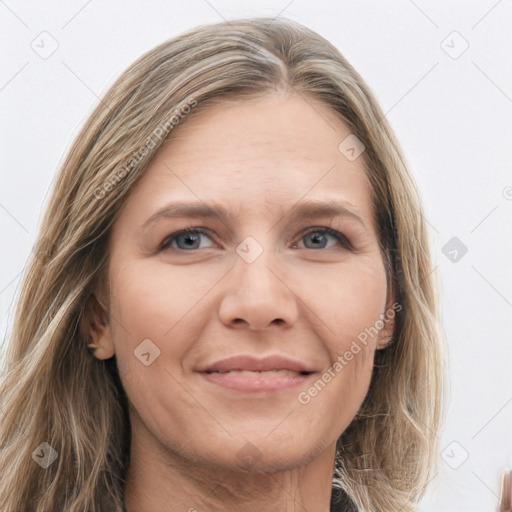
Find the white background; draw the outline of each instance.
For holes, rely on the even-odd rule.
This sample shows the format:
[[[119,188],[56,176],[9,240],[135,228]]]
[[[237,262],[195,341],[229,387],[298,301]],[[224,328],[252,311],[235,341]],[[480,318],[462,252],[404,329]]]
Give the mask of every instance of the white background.
[[[512,0],[446,1],[395,0],[391,1],[244,1],[224,0],[156,1],[98,1],[38,2],[0,0],[1,47],[0,86],[1,124],[0,181],[0,342],[8,332],[22,271],[34,242],[50,183],[78,131],[102,95],[125,68],[148,49],[196,25],[240,17],[283,15],[309,26],[332,42],[361,74],[375,94],[400,141],[423,198],[432,238],[435,264],[441,276],[443,318],[449,348],[450,398],[448,417],[441,438],[445,461],[421,508],[423,512],[480,512],[497,510],[500,473],[512,467],[512,250],[512,177],[510,170],[512,147],[511,115],[512,111]],[[469,251],[454,263],[441,249],[455,236]],[[59,46],[51,56],[39,54],[51,50],[52,43]]]

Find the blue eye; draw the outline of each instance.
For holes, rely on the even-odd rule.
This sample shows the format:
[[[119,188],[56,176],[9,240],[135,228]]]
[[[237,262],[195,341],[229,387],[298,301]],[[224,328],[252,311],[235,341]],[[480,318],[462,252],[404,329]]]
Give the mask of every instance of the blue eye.
[[[163,251],[171,248],[186,251],[193,251],[204,247],[200,247],[201,237],[203,235],[212,240],[211,236],[204,229],[198,228],[186,228],[167,237],[162,243],[159,250]],[[343,234],[330,228],[323,227],[319,228],[312,228],[299,238],[312,241],[312,246],[307,246],[304,248],[316,250],[334,247],[327,247],[329,236],[333,239],[340,245],[346,249],[352,250],[351,244]],[[297,244],[294,244],[293,248],[297,248]],[[172,245],[176,242],[176,246]]]
[[[326,244],[328,240],[328,237],[334,238],[338,244],[340,244],[345,248],[350,250],[352,248],[350,243],[345,236],[341,233],[332,229],[328,228],[313,228],[306,233],[302,235],[301,239],[307,239],[307,237],[315,244],[319,244],[321,246],[305,247],[311,249],[322,249],[326,248]]]
[[[204,235],[210,238],[204,230],[196,228],[189,228],[175,233],[164,240],[160,247],[161,250],[167,249],[175,240],[178,246],[178,249],[187,250],[187,251],[197,249],[200,241],[200,236]],[[179,246],[180,242],[183,242],[183,246]]]

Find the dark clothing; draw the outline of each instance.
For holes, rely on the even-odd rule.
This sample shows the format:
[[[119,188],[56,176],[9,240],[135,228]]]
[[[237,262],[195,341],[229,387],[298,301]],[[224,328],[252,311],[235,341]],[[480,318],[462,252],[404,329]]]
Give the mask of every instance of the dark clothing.
[[[344,492],[339,489],[333,487],[331,495],[330,508],[330,512],[358,512],[357,508]]]

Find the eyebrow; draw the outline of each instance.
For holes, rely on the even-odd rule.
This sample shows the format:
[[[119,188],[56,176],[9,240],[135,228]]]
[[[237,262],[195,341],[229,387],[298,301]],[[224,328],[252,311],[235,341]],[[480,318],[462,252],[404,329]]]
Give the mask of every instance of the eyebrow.
[[[213,203],[210,205],[200,202],[195,203],[183,202],[177,202],[169,204],[158,210],[145,221],[142,226],[143,231],[147,229],[156,222],[162,219],[183,217],[192,218],[212,218],[221,221],[224,225],[240,216],[240,212],[230,212],[222,205],[218,203]],[[342,200],[319,201],[307,200],[294,205],[285,215],[280,215],[281,219],[286,216],[291,216],[297,222],[307,219],[315,218],[340,217],[349,217],[359,222],[362,226],[366,228],[365,224],[359,215],[354,211],[350,207],[347,203]]]

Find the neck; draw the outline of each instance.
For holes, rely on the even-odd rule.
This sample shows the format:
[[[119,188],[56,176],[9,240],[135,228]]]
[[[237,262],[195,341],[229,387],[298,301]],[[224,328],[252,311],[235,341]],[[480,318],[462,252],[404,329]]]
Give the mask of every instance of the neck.
[[[313,460],[283,470],[262,472],[244,471],[218,464],[211,460],[199,460],[171,450],[161,444],[146,430],[138,428],[136,437],[132,435],[130,461],[125,490],[125,502],[126,512],[166,512],[170,510],[195,512],[206,510],[213,512],[238,512],[242,510],[249,512],[295,512],[302,509],[311,512],[329,512],[335,452],[335,444],[330,445]]]

